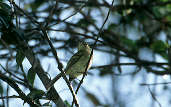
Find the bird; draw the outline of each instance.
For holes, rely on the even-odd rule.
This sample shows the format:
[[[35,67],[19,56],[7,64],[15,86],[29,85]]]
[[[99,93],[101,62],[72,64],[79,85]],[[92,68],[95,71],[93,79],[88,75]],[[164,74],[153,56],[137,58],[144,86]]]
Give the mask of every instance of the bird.
[[[68,62],[66,67],[64,71],[65,71],[66,75],[69,75],[69,81],[72,81],[73,80],[85,72],[87,65],[88,64],[88,66],[87,70],[91,67],[92,63],[92,57],[91,55],[90,57],[91,52],[91,48],[89,46],[86,42],[79,42],[78,47],[78,52],[73,55]],[[89,59],[90,59],[89,65],[88,63]],[[90,58],[91,57],[91,60]]]
[[[78,50],[70,59],[67,64],[65,70],[64,68],[64,72],[67,73],[65,74],[69,76],[69,80],[70,82],[76,78],[81,75],[86,71],[86,66],[87,68],[87,70],[91,67],[93,59],[93,55],[91,55],[91,49],[87,43],[82,41],[83,42],[79,42],[78,46]],[[53,85],[62,75],[62,73],[61,73],[59,74],[53,79],[51,81],[47,87],[48,87],[49,90]],[[89,60],[90,58],[90,62]]]

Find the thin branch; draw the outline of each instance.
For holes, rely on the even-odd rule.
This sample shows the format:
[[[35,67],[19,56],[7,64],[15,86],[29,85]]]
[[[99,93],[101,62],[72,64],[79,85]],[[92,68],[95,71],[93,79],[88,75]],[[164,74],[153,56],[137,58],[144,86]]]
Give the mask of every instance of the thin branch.
[[[20,44],[23,44],[19,47],[27,58],[34,69],[34,70],[37,74],[45,87],[47,90],[47,86],[50,81],[49,77],[47,76],[40,63],[39,59],[35,57],[33,52],[27,44],[23,41],[22,40]],[[54,87],[53,87],[48,91],[47,96],[50,100],[51,100],[57,105],[61,107],[66,107],[66,105],[63,101],[59,95],[56,91]],[[29,20],[31,20],[34,24],[41,25],[41,24],[31,17],[29,16],[27,12],[26,12],[16,5],[14,1],[11,1],[12,4],[20,11],[26,16],[27,16]]]
[[[107,21],[111,11],[112,7],[114,3],[114,0],[113,0],[110,8],[104,21],[98,33],[98,35],[93,45],[90,56],[89,60],[86,67],[85,71],[81,80],[79,84],[78,85],[78,86],[76,90],[76,94],[77,94],[80,87],[83,82],[84,79],[87,73],[88,66],[90,62],[91,58],[93,55],[93,51],[100,36],[101,36],[101,31],[102,33],[103,28]]]
[[[54,6],[50,12],[50,14],[47,19],[45,27],[46,28],[50,22],[54,13],[56,10],[58,4],[58,0],[56,0],[55,6]]]
[[[153,92],[151,90],[149,86],[147,86],[150,93],[154,101],[156,101],[158,103],[159,107],[163,107],[162,106],[155,96]]]
[[[85,34],[73,31],[66,30],[62,30],[58,29],[60,30],[56,29],[50,28],[48,30],[60,32],[63,32],[77,35],[82,36],[86,38],[89,38],[95,40],[97,39],[92,36]],[[98,40],[98,42],[102,42],[104,41]],[[98,35],[93,35],[96,36]]]
[[[78,101],[75,93],[74,90],[66,76],[66,75],[62,68],[63,68],[63,66],[59,59],[56,51],[51,41],[50,40],[50,39],[46,31],[46,29],[41,26],[40,27],[40,28],[42,32],[49,44],[51,48],[51,50],[55,58],[58,65],[58,68],[61,72],[62,76],[66,82],[70,90],[73,97],[75,103],[77,107],[79,107]]]
[[[36,107],[40,107],[38,105],[34,104],[34,103],[31,98],[27,97],[24,93],[23,91],[22,93],[22,91],[18,86],[13,80],[9,78],[5,75],[0,72],[0,79],[4,81],[9,85],[19,94],[20,98],[32,106]]]
[[[168,65],[168,63],[152,62],[146,62],[142,63],[144,62],[140,63],[136,62],[138,63],[119,63],[104,65],[91,67],[91,69],[104,68],[106,68],[116,66],[155,66],[164,65]]]
[[[151,85],[162,85],[171,84],[171,82],[165,82],[161,83],[143,83],[139,84],[142,86]]]
[[[3,67],[4,66],[0,63],[1,68],[7,73],[21,81],[25,81],[19,77],[6,69],[7,68]]]
[[[63,22],[75,15],[83,9],[86,5],[87,4],[85,4],[81,6],[76,12],[62,20]]]
[[[17,5],[16,5],[14,1],[13,0],[9,2],[12,4],[13,4],[14,8],[15,7],[25,15],[31,20],[29,21],[31,21],[35,24],[39,24],[37,25],[41,24],[30,16],[23,10]]]
[[[4,99],[15,98],[22,98],[19,96],[13,95],[11,96],[1,96],[0,99]]]
[[[5,102],[3,98],[2,101],[2,107],[5,107]],[[3,93],[0,94],[2,98],[3,94]]]

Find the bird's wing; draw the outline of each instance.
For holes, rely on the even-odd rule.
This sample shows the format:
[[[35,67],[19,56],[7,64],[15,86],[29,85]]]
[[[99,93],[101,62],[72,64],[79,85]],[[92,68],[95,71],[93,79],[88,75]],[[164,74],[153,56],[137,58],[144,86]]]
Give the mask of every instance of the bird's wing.
[[[79,60],[84,53],[81,51],[79,51],[73,55],[68,62],[66,68],[65,67],[65,72],[73,65]]]

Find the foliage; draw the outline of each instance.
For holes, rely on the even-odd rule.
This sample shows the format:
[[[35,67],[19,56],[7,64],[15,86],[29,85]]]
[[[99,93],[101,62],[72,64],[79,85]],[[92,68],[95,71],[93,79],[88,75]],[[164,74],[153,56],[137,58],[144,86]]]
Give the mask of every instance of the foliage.
[[[67,55],[72,55],[74,50],[76,48],[79,41],[87,41],[93,48],[96,38],[99,36],[97,43],[94,48],[94,57],[97,51],[98,55],[107,55],[98,59],[94,59],[97,66],[93,66],[91,72],[93,78],[98,74],[98,78],[102,79],[109,76],[112,81],[109,93],[112,97],[106,96],[111,100],[104,102],[105,95],[101,98],[91,90],[82,89],[85,94],[85,98],[87,102],[91,102],[93,106],[98,106],[111,107],[114,105],[120,107],[129,107],[128,99],[121,98],[122,94],[119,84],[121,83],[125,85],[132,84],[135,79],[143,80],[149,79],[146,73],[151,73],[156,77],[166,75],[170,75],[170,58],[168,50],[170,49],[171,35],[171,4],[170,0],[114,0],[115,5],[111,7],[111,2],[107,0],[60,0],[56,2],[56,0],[45,1],[41,0],[24,1],[18,0],[19,4],[14,0],[5,1],[1,0],[0,5],[0,75],[4,75],[13,80],[13,82],[18,84],[19,88],[24,87],[23,92],[22,93],[26,94],[26,98],[22,96],[17,96],[21,99],[29,99],[23,101],[29,103],[37,104],[43,106],[52,106],[50,97],[45,93],[52,93],[46,90],[41,89],[37,85],[35,81],[41,81],[46,88],[47,78],[43,81],[35,78],[37,74],[39,79],[45,75],[48,77],[54,77],[50,74],[52,70],[47,69],[49,71],[42,74],[39,71],[46,66],[49,62],[44,65],[36,64],[41,63],[44,58],[54,58],[54,54],[48,40],[49,39],[57,53],[67,53],[63,58],[61,54],[57,54],[60,60],[65,59],[64,61],[69,59]],[[127,83],[128,81],[115,80],[114,75],[129,75],[131,79],[131,83]],[[1,96],[8,96],[9,91],[5,90],[6,88],[4,81],[0,81],[0,90]],[[105,19],[109,8],[111,12],[103,30],[100,29]],[[64,105],[71,106],[70,101],[65,101],[59,96],[58,96]],[[23,64],[27,60],[31,66],[28,70],[27,64]],[[131,70],[130,72],[126,71],[128,66],[130,66]],[[41,100],[45,97],[47,101],[42,103]],[[163,91],[167,92],[170,88],[166,87]],[[143,49],[146,49],[145,53],[142,52]],[[53,71],[57,71],[56,66]],[[135,93],[132,89],[130,93]],[[168,103],[170,99],[168,94]],[[5,100],[9,102],[14,100]],[[47,33],[48,38],[44,35]],[[44,33],[42,29],[46,29]],[[28,92],[24,92],[25,88]],[[116,88],[115,84],[119,85]],[[161,60],[165,61],[164,64]],[[9,103],[2,105],[5,106]],[[98,71],[99,73],[93,73]],[[104,88],[103,85],[100,86]]]

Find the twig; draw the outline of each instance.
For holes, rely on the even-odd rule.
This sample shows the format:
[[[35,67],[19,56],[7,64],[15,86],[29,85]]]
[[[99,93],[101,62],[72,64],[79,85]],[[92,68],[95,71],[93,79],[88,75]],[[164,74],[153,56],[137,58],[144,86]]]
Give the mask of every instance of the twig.
[[[6,72],[16,78],[21,81],[25,81],[24,80],[20,78],[16,75],[11,72],[10,72],[4,67],[3,66],[0,62],[0,64],[1,68]]]
[[[40,63],[39,59],[37,59],[34,55],[33,51],[31,50],[27,44],[22,41],[21,40],[22,44],[21,47],[18,48],[22,48],[21,49],[31,64],[34,69],[34,70],[37,74],[45,87],[47,90],[47,86],[50,81],[49,77],[46,74]],[[66,105],[63,101],[59,95],[56,91],[54,87],[53,86],[50,90],[49,92],[48,90],[47,97],[50,99],[58,106],[62,107],[66,107]],[[30,21],[34,23],[32,24],[42,25],[30,16],[29,15],[29,14],[16,5],[14,1],[8,1],[12,4],[20,11],[26,16],[27,16],[29,20],[32,20]]]
[[[75,15],[83,9],[86,5],[87,4],[85,4],[81,6],[80,9],[79,8],[76,12],[62,20],[63,22]]]
[[[93,51],[100,36],[104,26],[107,21],[111,11],[111,9],[114,3],[114,0],[113,0],[111,6],[111,7],[108,12],[107,17],[106,17],[104,22],[101,27],[98,33],[98,35],[96,39],[94,44],[93,45],[90,56],[89,60],[86,67],[85,71],[81,80],[76,90],[76,95],[80,87],[83,82],[83,80],[85,77],[87,72],[88,66],[90,62],[90,60],[93,54]]]
[[[18,86],[13,80],[9,78],[5,75],[1,73],[0,74],[0,79],[6,82],[7,82],[8,86],[9,85],[19,94],[20,98],[29,104],[34,107],[40,107],[38,105],[34,104],[34,103],[31,98],[27,97],[24,93],[23,91],[22,93],[22,91]]]
[[[161,83],[143,83],[139,84],[142,86],[151,85],[160,85],[171,84],[171,82],[165,82]]]
[[[41,26],[40,25],[40,30],[41,28],[42,32],[44,35],[50,46],[52,50],[52,52],[55,58],[57,63],[58,63],[58,68],[61,72],[62,76],[66,82],[70,90],[73,97],[75,103],[77,107],[79,107],[78,101],[75,93],[72,86],[71,85],[69,81],[66,76],[65,72],[62,70],[63,66],[59,59],[57,55],[57,53],[51,41],[50,40],[49,36],[47,34],[46,29]]]
[[[147,86],[149,91],[151,95],[155,102],[156,101],[158,103],[159,107],[163,107],[162,106],[155,96],[153,92],[151,90],[149,86]]]
[[[0,43],[1,41],[2,43],[9,51],[11,59],[13,58],[12,50],[6,42],[2,39],[0,39]]]
[[[55,6],[54,6],[50,12],[50,14],[47,19],[45,27],[46,28],[50,22],[54,13],[56,9],[58,4],[58,0],[56,0]]]
[[[10,96],[4,96],[0,97],[0,99],[4,99],[13,98],[21,98],[21,97],[14,95]]]
[[[35,24],[39,24],[37,25],[41,24],[30,16],[23,10],[17,5],[16,5],[14,1],[13,1],[9,3],[13,4],[19,11],[20,11],[30,19],[30,21],[31,21]]]
[[[62,30],[58,29],[60,30],[56,29],[50,28],[47,30],[50,30],[60,32],[64,32],[77,35],[82,36],[86,38],[89,38],[95,40],[97,39],[89,35],[78,32],[65,30]],[[99,40],[98,41],[98,42],[102,42],[103,44],[103,41]],[[96,36],[98,35],[93,35]]]
[[[79,84],[78,85],[77,89],[76,90],[76,94],[77,94],[80,87],[83,82],[84,79],[87,73],[88,66],[90,62],[91,58],[93,55],[93,51],[100,36],[101,36],[101,31],[102,33],[103,28],[107,21],[111,11],[112,7],[114,3],[114,0],[113,0],[110,8],[104,21],[99,31],[96,39],[93,45],[90,56],[89,60],[86,67],[85,71],[81,80]],[[73,107],[73,102],[72,105]]]
[[[134,66],[138,65],[145,66],[156,65],[154,66],[163,65],[168,65],[168,63],[164,63],[160,62],[162,63],[158,62],[147,62],[143,63],[139,62],[141,63],[117,63],[106,65],[97,66],[91,67],[91,69],[102,68],[106,68],[116,66]]]

